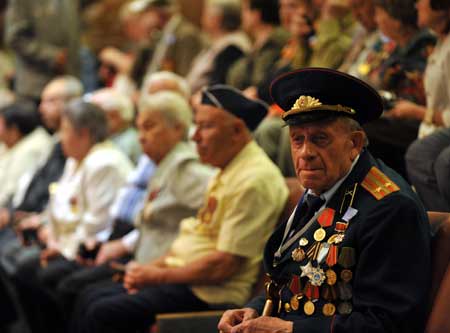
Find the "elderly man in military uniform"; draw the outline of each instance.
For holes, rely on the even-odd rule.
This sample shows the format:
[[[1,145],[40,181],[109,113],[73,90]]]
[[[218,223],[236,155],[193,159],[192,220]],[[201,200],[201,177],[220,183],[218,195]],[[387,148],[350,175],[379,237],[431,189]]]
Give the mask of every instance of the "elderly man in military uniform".
[[[281,76],[272,83],[271,93],[274,100],[285,112],[283,118],[289,127],[292,153],[298,179],[306,190],[292,216],[275,231],[267,243],[264,253],[264,262],[271,281],[266,284],[266,294],[251,301],[244,309],[226,311],[219,324],[220,331],[233,333],[258,332],[423,332],[427,312],[430,277],[430,232],[425,211],[415,194],[403,179],[380,161],[373,158],[366,148],[367,139],[360,125],[380,117],[382,106],[380,98],[372,88],[358,79],[337,71],[320,68],[308,68]]]
[[[248,99],[240,92],[227,86],[217,85],[203,90],[201,103],[197,106],[196,119],[197,128],[193,138],[202,162],[218,167],[220,171],[209,184],[207,192],[197,217],[186,218],[181,221],[179,233],[166,255],[146,264],[131,263],[127,265],[123,284],[104,289],[94,286],[88,289],[79,297],[72,328],[72,332],[128,332],[149,327],[158,313],[192,311],[232,304],[242,306],[250,296],[251,288],[257,278],[262,257],[262,250],[285,204],[288,193],[282,174],[253,140],[251,134],[267,113],[267,106],[261,102]]]

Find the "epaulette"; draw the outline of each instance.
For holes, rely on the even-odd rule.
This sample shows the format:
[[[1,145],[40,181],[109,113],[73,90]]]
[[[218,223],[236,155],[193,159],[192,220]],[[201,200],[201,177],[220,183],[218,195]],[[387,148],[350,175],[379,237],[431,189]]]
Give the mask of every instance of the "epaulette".
[[[363,188],[364,188],[370,193],[378,200],[380,200],[391,193],[395,192],[401,189],[389,178],[376,167],[372,167],[366,176],[361,184]]]

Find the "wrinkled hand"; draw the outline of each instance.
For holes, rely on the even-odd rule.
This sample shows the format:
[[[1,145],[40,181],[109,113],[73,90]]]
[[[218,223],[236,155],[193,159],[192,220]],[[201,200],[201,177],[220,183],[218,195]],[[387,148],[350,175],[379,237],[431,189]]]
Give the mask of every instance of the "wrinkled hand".
[[[101,245],[99,252],[96,257],[95,262],[96,265],[99,265],[111,260],[119,258],[127,254],[129,252],[128,251],[120,239],[118,240],[110,241]]]
[[[293,333],[293,322],[283,320],[279,318],[266,316],[262,316],[254,319],[247,320],[238,325],[234,326],[229,333]]]
[[[130,293],[136,292],[139,289],[147,285],[154,285],[163,283],[163,278],[164,268],[159,267],[151,264],[145,264],[147,265],[139,264],[135,261],[131,261],[131,262],[127,264],[124,279],[124,286],[128,291]]]
[[[232,328],[241,324],[247,321],[258,317],[258,313],[254,309],[250,308],[245,308],[239,309],[228,310],[224,312],[218,325],[218,329],[223,332],[227,333],[231,332]]]
[[[412,102],[405,100],[399,100],[391,110],[386,113],[388,117],[404,119],[412,119],[423,120],[425,112],[422,107]]]

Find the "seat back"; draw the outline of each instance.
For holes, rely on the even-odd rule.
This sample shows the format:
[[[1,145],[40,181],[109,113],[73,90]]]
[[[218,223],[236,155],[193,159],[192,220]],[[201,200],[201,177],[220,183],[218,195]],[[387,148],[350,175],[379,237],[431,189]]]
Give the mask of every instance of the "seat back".
[[[450,304],[450,270],[449,266],[450,258],[450,213],[429,212],[428,214],[431,226],[435,233],[432,240],[432,269],[431,300],[431,306],[430,315],[428,320],[426,332],[433,333],[450,332],[450,318],[449,314]]]

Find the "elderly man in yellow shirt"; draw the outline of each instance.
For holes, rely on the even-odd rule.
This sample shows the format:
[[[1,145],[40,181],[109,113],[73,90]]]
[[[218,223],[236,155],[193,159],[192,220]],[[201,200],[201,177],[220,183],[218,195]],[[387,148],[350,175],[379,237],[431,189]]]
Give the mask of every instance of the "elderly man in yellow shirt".
[[[177,312],[207,309],[222,304],[242,305],[248,300],[252,284],[257,280],[263,247],[285,205],[288,191],[281,173],[254,141],[251,134],[267,113],[266,104],[248,99],[237,90],[221,84],[203,89],[201,102],[196,111],[197,128],[193,138],[202,161],[219,168],[220,172],[210,183],[203,205],[196,217],[184,219],[181,223],[179,235],[166,255],[150,263],[143,265],[132,262],[127,265],[123,285],[116,284],[101,288],[95,285],[85,290],[79,299],[73,317],[72,332],[128,332],[147,327],[153,323],[156,313]]]

